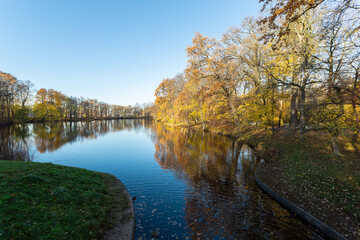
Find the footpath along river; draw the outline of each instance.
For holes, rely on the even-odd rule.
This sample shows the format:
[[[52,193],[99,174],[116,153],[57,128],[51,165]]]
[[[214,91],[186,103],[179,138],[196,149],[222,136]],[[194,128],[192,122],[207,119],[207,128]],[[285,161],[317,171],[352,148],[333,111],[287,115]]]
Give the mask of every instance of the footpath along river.
[[[225,137],[187,129],[175,129],[147,120],[110,120],[108,121],[76,122],[72,123],[66,122],[16,125],[0,129],[0,159],[29,160],[39,162],[47,162],[105,172],[115,175],[124,183],[132,196],[136,196],[135,205],[136,224],[135,239],[226,239],[321,239],[314,231],[290,214],[260,190],[254,181],[254,170],[260,161],[247,145],[240,146],[237,142]]]

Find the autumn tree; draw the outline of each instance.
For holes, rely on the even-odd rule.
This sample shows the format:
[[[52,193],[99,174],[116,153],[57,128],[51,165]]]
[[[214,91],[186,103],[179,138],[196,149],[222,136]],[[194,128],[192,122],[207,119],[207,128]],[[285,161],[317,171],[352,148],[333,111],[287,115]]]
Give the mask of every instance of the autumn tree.
[[[270,126],[274,129],[275,123],[275,115],[278,91],[277,85],[272,76],[265,70],[271,62],[273,58],[270,46],[269,44],[264,44],[261,39],[263,29],[259,26],[254,18],[245,18],[240,28],[232,27],[224,36],[224,41],[234,49],[231,53],[238,62],[243,75],[238,90],[241,103],[239,107],[240,113],[246,124],[251,124],[255,123],[267,128]],[[247,111],[248,107],[252,109],[252,111]]]
[[[197,100],[196,96],[194,95],[197,95],[197,86],[191,81],[187,81],[184,86],[184,88],[178,95],[175,101],[174,102],[175,118],[177,121],[189,123],[193,121],[197,122],[201,118],[200,114],[201,115],[199,110],[201,105]]]
[[[64,109],[65,113],[65,117],[70,120],[71,120],[78,117],[79,108],[78,104],[79,100],[75,97],[66,97],[65,100],[65,105]]]
[[[60,115],[57,108],[56,109],[55,103],[53,97],[53,90],[48,90],[44,88],[42,88],[37,91],[35,98],[36,100],[34,105],[33,106],[33,112],[36,118],[40,121],[44,121],[50,119],[50,120],[59,119]]]
[[[11,119],[11,109],[13,105],[15,102],[15,97],[17,90],[17,81],[18,81],[13,75],[2,72],[0,72],[0,101],[1,107],[0,118],[4,120],[7,119],[9,122]]]
[[[29,81],[23,81],[19,80],[10,74],[5,73],[0,71],[0,102],[1,108],[0,115],[0,119],[5,119],[5,118],[9,121],[14,118],[15,120],[23,122],[27,120],[29,115],[30,110],[27,105],[27,103],[31,97],[33,84]]]
[[[34,85],[31,81],[27,80],[28,81],[23,81],[19,80],[17,86],[17,104],[21,106],[21,108],[25,108],[26,107],[26,103],[29,101],[32,96],[32,93]]]
[[[159,119],[163,119],[165,121],[173,121],[175,113],[173,107],[174,102],[177,96],[181,91],[183,89],[184,83],[184,79],[182,74],[178,74],[175,78],[168,78],[163,80],[159,85],[155,91],[156,101],[155,99],[155,104],[158,109],[158,114],[157,118]]]
[[[187,67],[185,71],[188,81],[193,81],[198,87],[198,93],[197,95],[200,103],[203,103],[205,99],[213,95],[220,94],[224,96],[228,104],[229,109],[236,126],[240,127],[240,121],[237,112],[237,107],[235,103],[236,93],[236,89],[242,78],[242,74],[238,67],[238,63],[229,53],[229,49],[225,47],[215,39],[206,37],[197,33],[193,39],[193,45],[186,49],[189,58]]]
[[[359,22],[360,12],[360,6],[358,0],[340,0],[336,1],[328,0],[313,0],[309,1],[303,0],[287,0],[283,1],[277,0],[259,0],[260,4],[262,1],[263,5],[262,11],[269,10],[269,15],[265,17],[260,21],[263,23],[269,23],[270,28],[279,30],[277,36],[282,36],[288,33],[289,29],[293,23],[295,23],[303,16],[312,11],[323,7],[327,7],[333,10],[328,12],[330,15],[337,12],[345,11],[350,12],[351,17],[352,21],[357,22],[353,27],[348,33],[350,36],[356,33],[360,28]],[[273,38],[273,35],[269,34],[266,34],[263,36]],[[280,18],[283,21],[279,21]]]
[[[358,127],[356,106],[357,104],[355,86],[357,82],[356,72],[354,76],[353,68],[354,64],[358,66],[359,58],[358,52],[360,47],[357,44],[359,40],[358,36],[349,36],[348,31],[353,28],[352,23],[345,20],[348,18],[346,11],[342,10],[329,15],[329,17],[322,20],[321,31],[321,41],[320,46],[321,50],[316,57],[319,62],[322,80],[322,85],[323,97],[320,103],[320,108],[321,126],[330,132],[333,151],[335,155],[340,155],[337,139],[341,133],[341,129],[348,127],[354,131],[354,136],[358,136]]]

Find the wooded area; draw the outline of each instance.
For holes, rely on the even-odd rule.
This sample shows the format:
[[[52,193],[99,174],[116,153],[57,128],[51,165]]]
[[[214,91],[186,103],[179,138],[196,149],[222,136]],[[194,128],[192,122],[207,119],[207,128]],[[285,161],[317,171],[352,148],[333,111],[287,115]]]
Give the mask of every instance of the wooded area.
[[[290,132],[300,132],[300,138],[308,130],[323,130],[329,133],[334,154],[340,154],[337,142],[340,134],[347,134],[355,151],[359,151],[357,143],[360,130],[360,89],[359,82],[360,60],[360,46],[359,29],[360,5],[355,1],[316,1],[287,0],[275,3],[270,0],[265,1],[263,10],[269,13],[267,17],[259,18],[247,17],[240,26],[230,28],[220,40],[197,33],[193,39],[192,45],[187,48],[188,64],[184,71],[172,78],[164,79],[155,91],[156,100],[155,105],[156,118],[160,121],[202,124],[204,130],[220,124],[232,125],[238,129],[266,129],[270,135],[278,127],[288,127]]]
[[[69,120],[92,119],[119,118],[149,117],[151,104],[137,104],[134,106],[126,106],[112,105],[93,99],[80,98],[67,96],[61,92],[51,89],[40,88],[34,95],[33,84],[29,81],[22,81],[10,74],[6,73],[0,71],[0,122],[9,122],[13,121],[18,122],[55,120]]]

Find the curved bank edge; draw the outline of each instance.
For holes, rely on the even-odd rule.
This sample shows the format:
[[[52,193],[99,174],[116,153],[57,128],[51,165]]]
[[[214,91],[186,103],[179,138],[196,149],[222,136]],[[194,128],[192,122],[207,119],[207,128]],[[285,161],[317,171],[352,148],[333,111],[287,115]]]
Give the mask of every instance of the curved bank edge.
[[[272,198],[279,202],[282,205],[298,216],[303,220],[312,226],[323,234],[323,235],[332,240],[345,240],[347,239],[334,230],[317,219],[313,216],[304,211],[304,210],[288,200],[281,196],[265,184],[261,182],[257,175],[257,171],[260,166],[263,163],[260,163],[257,167],[255,171],[255,178],[256,182],[260,188],[261,189]]]
[[[126,187],[118,178],[111,174],[105,173],[106,174],[110,175],[116,179],[118,186],[120,186],[123,190],[123,191],[127,196],[130,206],[129,211],[128,209],[128,214],[131,214],[132,218],[131,219],[128,223],[125,223],[117,224],[105,234],[104,239],[105,240],[129,240],[127,239],[132,240],[134,239],[135,229],[135,211],[133,201]],[[125,236],[123,236],[124,232],[123,233],[124,228],[124,226],[126,231]]]

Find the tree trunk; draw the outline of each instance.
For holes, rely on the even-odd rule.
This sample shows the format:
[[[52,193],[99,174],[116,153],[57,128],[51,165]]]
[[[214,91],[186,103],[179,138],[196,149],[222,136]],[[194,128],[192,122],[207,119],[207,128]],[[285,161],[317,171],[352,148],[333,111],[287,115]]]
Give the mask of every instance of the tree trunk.
[[[240,127],[240,122],[239,118],[237,114],[236,107],[235,109],[234,103],[231,97],[231,93],[230,93],[229,89],[228,89],[223,86],[222,87],[223,91],[224,91],[223,93],[225,96],[227,100],[231,110],[231,115],[233,116],[234,120],[235,123],[237,127]]]
[[[331,145],[332,143],[333,154],[339,156],[341,155],[339,150],[337,140],[337,136],[331,136]]]
[[[298,91],[297,89],[293,89],[292,94],[291,103],[290,108],[291,106],[290,115],[290,130],[294,132],[296,130],[297,112],[297,103]]]
[[[280,100],[280,106],[278,120],[278,127],[280,128],[281,127],[282,113],[282,100]]]
[[[7,101],[7,117],[10,122],[11,118],[10,112],[11,110],[9,101]]]
[[[352,139],[351,141],[356,153],[359,153],[360,151],[358,147],[357,148],[357,143],[358,135],[360,131],[360,126],[356,126],[353,128],[353,132]],[[354,96],[352,99],[352,105],[353,109],[354,119],[358,119],[358,114],[356,110],[356,104],[354,100]]]
[[[300,88],[300,125],[301,141],[303,138],[303,136],[305,132],[305,103],[306,95],[305,88],[304,86]]]
[[[200,107],[200,112],[202,127],[202,129],[205,130],[206,128],[203,117],[203,113],[202,110],[203,104],[201,104]]]
[[[275,99],[275,91],[273,87],[271,97],[271,130],[273,134],[275,130],[275,125],[274,121],[275,113],[274,109],[275,103],[276,102]]]
[[[235,123],[237,127],[240,127],[240,121],[238,116],[233,102],[230,96],[228,94],[227,98],[229,105],[230,106],[232,115],[234,119]]]
[[[356,131],[354,134],[353,132],[351,143],[355,151],[355,153],[360,154],[360,150],[357,144],[358,134]],[[359,129],[358,130],[359,132]]]

